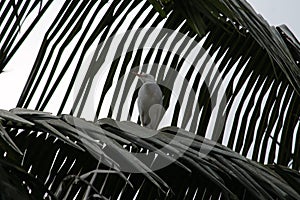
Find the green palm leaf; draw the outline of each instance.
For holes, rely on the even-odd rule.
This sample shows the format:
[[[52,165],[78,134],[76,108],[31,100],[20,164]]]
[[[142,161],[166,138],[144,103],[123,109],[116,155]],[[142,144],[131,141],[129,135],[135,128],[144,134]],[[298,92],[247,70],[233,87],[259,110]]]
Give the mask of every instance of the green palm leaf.
[[[1,160],[0,172],[5,178],[0,184],[9,186],[7,191],[19,190],[21,194],[27,191],[19,187],[23,178],[30,188],[36,190],[37,198],[47,193],[47,198],[52,198],[145,199],[254,199],[299,199],[298,172],[300,164],[299,113],[300,80],[299,75],[300,44],[286,26],[272,27],[244,1],[229,0],[219,1],[160,1],[150,0],[94,1],[66,1],[57,12],[54,20],[45,25],[46,31],[32,70],[16,107],[29,108],[34,110],[16,108],[10,111],[0,110],[0,149],[4,156]],[[27,1],[23,4],[19,1],[0,1],[1,19],[14,19],[12,26],[0,19],[0,24],[6,23],[1,31],[0,71],[2,71],[53,2]],[[140,86],[129,73],[136,70],[147,71],[155,76],[163,91],[167,122],[157,133],[140,127],[136,107],[137,90]],[[40,4],[39,13],[21,37],[17,37],[22,24],[30,17]],[[17,169],[19,176],[9,180],[10,173]],[[170,163],[167,167],[154,171],[161,163]],[[49,110],[59,116],[45,112]],[[13,187],[12,182],[19,186]]]
[[[187,2],[171,1],[161,6],[155,2],[152,6],[148,1],[114,1],[110,3],[91,1],[89,2],[66,2],[47,31],[36,62],[17,106],[22,107],[29,107],[39,110],[50,108],[54,101],[61,103],[58,114],[63,112],[93,120],[103,117],[113,118],[117,120],[128,120],[137,121],[134,112],[134,103],[137,96],[137,92],[131,93],[138,87],[133,82],[133,77],[126,75],[138,65],[144,72],[151,64],[160,63],[168,67],[156,67],[148,68],[152,74],[156,74],[162,86],[167,84],[169,88],[163,88],[165,108],[170,110],[172,117],[170,124],[218,141],[240,153],[253,159],[265,163],[291,164],[297,170],[300,162],[292,155],[294,148],[299,155],[299,143],[293,139],[293,133],[297,134],[297,129],[299,122],[299,87],[299,68],[296,63],[299,44],[294,37],[292,41],[282,31],[289,35],[289,30],[271,27],[244,1],[203,1]],[[127,34],[116,44],[113,37],[120,32],[150,26],[156,26],[171,30],[176,30],[186,35],[202,47],[196,58],[191,61],[190,66],[186,66],[187,58],[196,48],[187,38],[183,41],[171,39],[171,34],[163,31],[157,34],[153,45],[148,51],[142,50],[147,38],[146,36],[137,49],[133,51],[134,42],[128,47],[124,46],[126,41],[136,41],[143,32],[136,32],[133,38]],[[97,74],[106,71],[106,75],[101,76],[101,94],[95,102],[96,108],[92,111],[88,111],[89,101],[95,93],[91,86],[99,81]],[[222,102],[226,101],[216,114],[211,113],[219,106],[212,100],[220,97],[218,91],[224,91]],[[83,62],[88,56],[87,52],[98,44],[90,64]],[[180,74],[187,81],[180,88],[173,82]],[[210,134],[210,124],[213,119],[220,124],[220,131],[213,130]],[[76,40],[76,45],[63,61],[68,45]],[[108,50],[113,45],[119,46],[113,55],[108,55]],[[122,26],[133,13],[134,17],[126,28]],[[171,97],[175,91],[178,95],[177,99],[171,103]],[[114,59],[112,63],[103,63],[108,56]],[[195,65],[200,60],[204,61],[200,68]],[[129,101],[130,105],[125,109],[122,105]],[[155,32],[152,28],[145,35]],[[66,95],[58,97],[59,91]],[[214,68],[210,68],[211,62],[215,63]],[[178,75],[172,75],[172,71],[178,72]],[[200,111],[195,112],[193,104]],[[185,107],[182,102],[187,98]],[[217,69],[219,73],[214,73],[213,69]],[[110,96],[113,88],[115,94]],[[179,50],[174,48],[180,44]],[[107,104],[111,105],[107,112]],[[102,12],[102,17],[96,17]],[[59,64],[64,67],[58,69]],[[265,152],[271,150],[269,155]],[[165,49],[165,55],[161,49]],[[42,86],[42,90],[36,89]],[[49,66],[50,61],[54,64]],[[37,102],[32,100],[38,98]],[[205,78],[205,83],[201,82]],[[75,89],[75,94],[71,93]]]
[[[55,194],[58,199],[74,197],[75,194],[79,199],[92,196],[107,199],[116,197],[131,199],[135,196],[140,199],[148,198],[173,199],[174,197],[179,199],[219,197],[226,199],[236,199],[240,198],[249,199],[271,199],[276,197],[281,199],[292,198],[296,199],[300,197],[299,191],[292,184],[300,181],[298,176],[291,177],[292,174],[298,175],[298,172],[277,165],[273,166],[265,166],[249,160],[226,147],[189,132],[173,127],[164,128],[151,137],[144,138],[140,135],[150,134],[151,130],[143,128],[136,124],[125,122],[119,122],[109,119],[101,120],[96,124],[79,119],[73,117],[73,122],[78,120],[82,123],[67,123],[65,116],[58,117],[47,115],[47,117],[39,112],[39,115],[31,115],[13,114],[17,117],[29,122],[38,120],[48,122],[51,116],[53,128],[61,131],[64,135],[69,136],[74,143],[83,147],[85,151],[80,150],[69,142],[54,136],[43,127],[25,124],[17,124],[8,117],[1,116],[3,125],[24,155],[15,158],[14,165],[8,164],[13,155],[13,151],[7,151],[1,161],[4,166],[10,166],[4,173],[10,172],[12,166],[18,166],[20,173],[22,170],[22,179],[26,182],[33,195]],[[98,146],[103,153],[100,158],[90,150]],[[160,164],[168,161],[168,165],[162,168],[157,168]],[[118,136],[124,140],[109,137],[110,134]],[[9,144],[5,142],[1,142],[1,146]],[[93,134],[97,133],[98,137],[94,139]],[[155,152],[156,156],[154,158],[151,152]],[[34,188],[37,184],[41,188]],[[47,187],[50,191],[42,189]],[[85,135],[80,134],[84,130]],[[63,129],[61,123],[65,124]]]

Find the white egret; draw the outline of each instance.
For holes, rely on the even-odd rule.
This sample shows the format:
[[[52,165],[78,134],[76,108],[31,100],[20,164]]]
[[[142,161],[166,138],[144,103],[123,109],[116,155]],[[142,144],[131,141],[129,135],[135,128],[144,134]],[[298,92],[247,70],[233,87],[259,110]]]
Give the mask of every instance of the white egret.
[[[143,126],[152,129],[156,130],[161,120],[163,115],[164,109],[162,105],[163,95],[162,97],[162,92],[159,86],[156,82],[154,78],[151,74],[142,73],[140,74],[133,72],[142,82],[143,84],[140,88],[138,94],[138,108],[141,122]]]

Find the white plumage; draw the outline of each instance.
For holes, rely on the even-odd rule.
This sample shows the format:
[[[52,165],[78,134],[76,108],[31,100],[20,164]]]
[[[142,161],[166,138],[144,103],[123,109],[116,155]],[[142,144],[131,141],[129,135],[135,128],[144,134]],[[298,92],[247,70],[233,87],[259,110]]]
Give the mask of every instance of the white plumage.
[[[143,73],[139,74],[138,73],[134,73],[135,75],[139,77],[143,84],[139,90],[138,95],[138,108],[142,125],[145,127],[156,130],[162,117],[164,109],[162,105],[162,99],[163,99],[161,90],[157,83],[152,75]]]

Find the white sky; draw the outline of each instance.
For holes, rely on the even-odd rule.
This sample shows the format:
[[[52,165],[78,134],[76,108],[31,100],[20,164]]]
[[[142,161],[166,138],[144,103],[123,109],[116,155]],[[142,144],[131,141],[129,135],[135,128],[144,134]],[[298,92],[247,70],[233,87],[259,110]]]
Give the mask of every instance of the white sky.
[[[35,59],[43,37],[44,30],[43,29],[43,23],[51,21],[54,17],[52,13],[55,13],[55,10],[64,2],[56,0],[42,19],[36,28],[34,33],[29,36],[27,41],[24,42],[22,46],[17,53],[12,59],[5,70],[6,72],[0,74],[0,90],[2,94],[2,98],[0,98],[0,109],[10,109],[15,107],[25,84],[30,71]],[[297,38],[300,38],[300,26],[299,22],[300,14],[298,10],[300,7],[300,0],[247,0],[253,6],[255,10],[259,13],[268,21],[270,25],[277,25],[286,24],[291,30]],[[0,26],[0,31],[2,28]]]
[[[299,40],[300,38],[300,22],[299,24],[300,14],[299,10],[300,6],[300,1],[298,0],[247,0],[248,3],[255,9],[257,13],[261,14],[268,22],[271,25],[275,25],[275,26],[283,24],[286,24],[289,28]]]

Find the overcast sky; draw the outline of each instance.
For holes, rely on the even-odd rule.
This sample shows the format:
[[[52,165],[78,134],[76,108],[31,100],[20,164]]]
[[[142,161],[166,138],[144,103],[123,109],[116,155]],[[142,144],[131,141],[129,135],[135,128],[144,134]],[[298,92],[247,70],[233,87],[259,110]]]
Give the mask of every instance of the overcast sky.
[[[260,14],[268,21],[270,25],[275,25],[275,26],[283,24],[286,24],[289,28],[294,34],[297,38],[299,41],[300,35],[300,22],[299,24],[300,14],[299,10],[300,6],[300,0],[247,0],[254,9]]]

